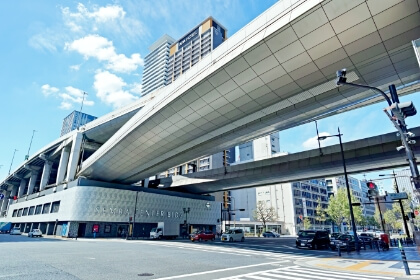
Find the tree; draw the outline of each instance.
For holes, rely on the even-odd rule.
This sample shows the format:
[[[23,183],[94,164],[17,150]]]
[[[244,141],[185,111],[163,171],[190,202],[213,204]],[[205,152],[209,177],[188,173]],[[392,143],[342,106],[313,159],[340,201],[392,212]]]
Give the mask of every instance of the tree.
[[[339,226],[345,221],[350,224],[351,222],[350,208],[348,203],[347,190],[344,188],[339,188],[334,196],[330,198],[328,207],[326,211],[330,218]],[[361,222],[363,217],[361,207],[353,207],[353,212],[355,220],[355,224]],[[351,198],[352,202],[359,201],[351,193]]]
[[[262,223],[264,229],[266,229],[266,223],[269,222],[273,222],[277,220],[277,214],[274,207],[268,207],[266,203],[263,201],[258,201],[257,204],[256,208],[253,212],[253,216],[254,220],[259,221]]]
[[[303,221],[303,225],[305,230],[310,229],[312,225],[310,219],[307,217],[305,217]]]
[[[326,210],[322,206],[321,200],[318,197],[317,203],[315,220],[321,223],[323,223],[328,219]]]

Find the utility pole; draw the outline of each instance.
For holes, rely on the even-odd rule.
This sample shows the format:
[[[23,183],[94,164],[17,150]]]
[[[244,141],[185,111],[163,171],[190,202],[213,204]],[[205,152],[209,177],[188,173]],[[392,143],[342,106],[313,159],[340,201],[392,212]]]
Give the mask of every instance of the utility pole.
[[[29,156],[30,148],[31,150],[31,145],[33,140],[34,134],[36,131],[37,130],[33,130],[32,136],[30,142],[30,144],[28,150],[27,155],[25,155],[25,160],[28,160]]]

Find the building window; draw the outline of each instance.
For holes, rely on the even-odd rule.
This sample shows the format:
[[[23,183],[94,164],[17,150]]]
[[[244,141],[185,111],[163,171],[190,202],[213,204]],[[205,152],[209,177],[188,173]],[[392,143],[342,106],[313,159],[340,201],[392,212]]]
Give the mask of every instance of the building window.
[[[35,215],[41,214],[42,206],[43,205],[37,205],[35,211]]]
[[[28,215],[28,207],[26,207],[25,209],[24,207],[23,214],[21,215],[26,216]]]
[[[44,204],[44,205],[43,209],[42,214],[47,214],[51,211],[50,210],[51,203],[48,203]]]
[[[33,215],[35,210],[35,206],[31,206],[29,209],[28,215]]]
[[[17,215],[17,209],[13,211],[12,217],[16,217]]]
[[[23,208],[22,208],[18,210],[18,215],[16,216],[21,217],[23,212]]]
[[[60,205],[60,201],[56,201],[52,203],[51,212],[52,213],[57,213],[59,210]]]

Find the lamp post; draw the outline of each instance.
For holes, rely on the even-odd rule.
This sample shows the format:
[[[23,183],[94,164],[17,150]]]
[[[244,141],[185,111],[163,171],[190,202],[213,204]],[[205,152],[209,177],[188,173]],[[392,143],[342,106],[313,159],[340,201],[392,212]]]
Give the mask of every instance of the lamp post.
[[[408,228],[407,222],[405,218],[405,214],[403,206],[401,199],[398,199],[404,223],[404,227],[407,237],[410,238],[410,234]],[[391,174],[379,174],[379,176],[392,176],[394,180],[396,188],[395,190],[397,194],[398,192],[399,194],[399,188],[396,177],[397,177],[397,174],[393,170]]]
[[[14,149],[14,151],[11,163],[8,174],[9,176],[11,171],[12,166],[16,151],[19,151],[16,149]]]
[[[31,145],[33,140],[34,134],[36,131],[37,130],[33,130],[32,136],[30,142],[30,144],[28,150],[27,155],[25,155],[25,160],[28,160],[29,156],[30,148],[31,150]]]
[[[338,134],[336,135],[322,136],[318,136],[318,140],[325,140],[326,138],[333,137],[338,137],[339,139],[341,153],[344,172],[345,179],[348,198],[348,202],[350,211],[351,221],[353,232],[353,234],[355,238],[355,244],[357,252],[359,252],[358,239],[357,233],[356,232],[356,228],[353,210],[352,201],[351,203],[350,187],[349,185],[347,172],[343,148],[340,130],[338,127]]]
[[[183,211],[186,217],[185,222],[185,223],[187,227],[187,234],[189,234],[189,230],[187,217],[189,212],[190,212],[190,207],[186,208],[183,208]]]

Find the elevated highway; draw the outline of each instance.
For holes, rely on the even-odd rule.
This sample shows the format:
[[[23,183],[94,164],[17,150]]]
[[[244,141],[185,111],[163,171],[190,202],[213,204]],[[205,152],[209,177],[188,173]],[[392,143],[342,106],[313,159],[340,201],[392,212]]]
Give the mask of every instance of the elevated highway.
[[[167,87],[124,125],[105,143],[82,164],[77,175],[91,179],[130,184],[196,158],[213,154],[232,146],[316,119],[380,101],[382,97],[369,90],[345,87],[337,88],[334,83],[336,69],[348,68],[348,80],[379,87],[385,91],[390,83],[403,88],[420,80],[420,74],[411,41],[418,38],[420,33],[420,13],[419,2],[415,0],[398,1],[394,0],[343,1],[294,0],[278,2],[228,39],[210,54]]]
[[[321,150],[317,149],[246,163],[206,171],[160,179],[160,187],[172,190],[191,193],[204,194],[220,191],[276,184],[318,178],[343,175],[343,168],[340,145],[339,144],[322,148],[323,155],[319,155]],[[350,142],[343,143],[343,149],[348,173],[359,173],[385,169],[397,168],[408,165],[404,151],[397,151],[396,147],[401,146],[401,139],[394,133],[386,134]],[[414,139],[418,142],[413,147],[414,152],[420,150],[420,126],[409,130],[417,135]]]

